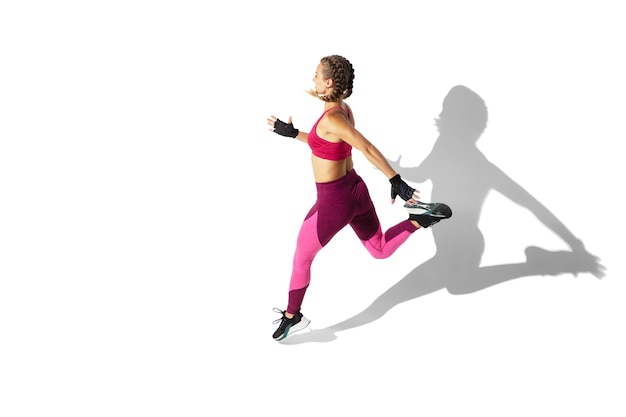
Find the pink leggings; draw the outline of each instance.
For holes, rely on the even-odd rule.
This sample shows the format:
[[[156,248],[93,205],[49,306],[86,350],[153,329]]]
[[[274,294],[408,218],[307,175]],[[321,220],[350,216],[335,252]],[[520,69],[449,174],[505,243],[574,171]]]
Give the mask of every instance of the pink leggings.
[[[407,219],[390,228],[383,235],[380,223],[366,185],[355,170],[351,170],[347,175],[335,181],[324,183],[317,183],[317,200],[305,218],[298,236],[289,289],[288,313],[294,314],[300,310],[305,293],[310,283],[311,265],[318,252],[332,239],[334,235],[346,226],[350,225],[366,249],[377,259],[387,258],[397,250],[417,228]]]

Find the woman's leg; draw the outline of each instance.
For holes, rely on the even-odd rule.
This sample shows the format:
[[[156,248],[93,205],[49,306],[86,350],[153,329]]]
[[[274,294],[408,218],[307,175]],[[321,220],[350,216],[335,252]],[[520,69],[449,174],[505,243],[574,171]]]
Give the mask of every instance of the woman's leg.
[[[311,266],[315,257],[324,246],[343,228],[347,225],[352,216],[352,204],[341,201],[341,198],[330,198],[344,195],[334,192],[326,192],[328,188],[333,191],[335,187],[324,186],[318,194],[318,200],[306,217],[299,232],[293,262],[292,273],[289,288],[289,298],[287,312],[291,316],[299,311],[311,278]]]
[[[379,219],[376,212],[365,183],[360,181],[355,188],[355,195],[358,206],[357,215],[351,220],[350,225],[358,236],[364,246],[372,256],[378,259],[383,259],[392,255],[410,236],[414,232],[419,228],[414,223],[407,219],[390,228],[383,234]]]
[[[316,255],[323,247],[319,241],[317,230],[318,213],[315,206],[314,207],[304,221],[298,235],[296,248],[293,261],[292,273],[289,288],[289,292],[287,313],[291,315],[297,313],[300,309],[302,302],[310,281],[311,269],[311,265]]]
[[[390,228],[383,234],[380,226],[372,236],[366,239],[361,239],[362,244],[374,258],[383,259],[390,256],[418,229],[411,221],[407,219]],[[350,223],[356,232],[358,229],[358,225]]]

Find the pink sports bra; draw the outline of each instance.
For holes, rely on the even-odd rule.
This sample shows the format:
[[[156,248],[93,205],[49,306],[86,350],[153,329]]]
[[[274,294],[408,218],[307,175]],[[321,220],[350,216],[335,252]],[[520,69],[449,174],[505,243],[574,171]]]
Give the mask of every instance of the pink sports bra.
[[[345,142],[330,142],[318,136],[316,132],[317,125],[325,114],[332,109],[339,108],[345,112],[340,106],[335,106],[325,111],[316,122],[308,135],[308,144],[312,151],[313,155],[323,159],[336,161],[345,159],[351,155],[352,146]]]

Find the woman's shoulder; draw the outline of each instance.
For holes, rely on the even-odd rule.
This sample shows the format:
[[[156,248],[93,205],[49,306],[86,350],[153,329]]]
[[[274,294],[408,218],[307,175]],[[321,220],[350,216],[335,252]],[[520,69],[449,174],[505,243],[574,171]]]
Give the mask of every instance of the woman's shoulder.
[[[352,126],[353,124],[350,119],[346,112],[341,109],[337,108],[330,111],[324,116],[321,122],[326,127],[328,131],[335,131],[340,129],[342,130],[348,126]]]
[[[352,123],[352,111],[349,105],[345,104],[328,109],[325,115],[328,120],[332,122],[342,122],[347,120],[348,122]]]

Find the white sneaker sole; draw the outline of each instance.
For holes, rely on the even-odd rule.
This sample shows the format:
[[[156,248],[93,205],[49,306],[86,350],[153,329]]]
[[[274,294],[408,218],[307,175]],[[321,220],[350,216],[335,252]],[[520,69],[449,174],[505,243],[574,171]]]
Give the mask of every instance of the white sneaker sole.
[[[407,210],[409,214],[423,215],[427,215],[434,218],[445,218],[450,217],[442,213],[437,213],[432,211],[436,211],[440,203],[424,203],[420,202],[410,206],[407,202],[404,206],[406,210]]]
[[[281,337],[275,340],[278,341],[282,340],[296,332],[301,330],[305,328],[310,324],[310,320],[303,316],[302,316],[301,320],[295,325],[289,328],[286,333]]]

